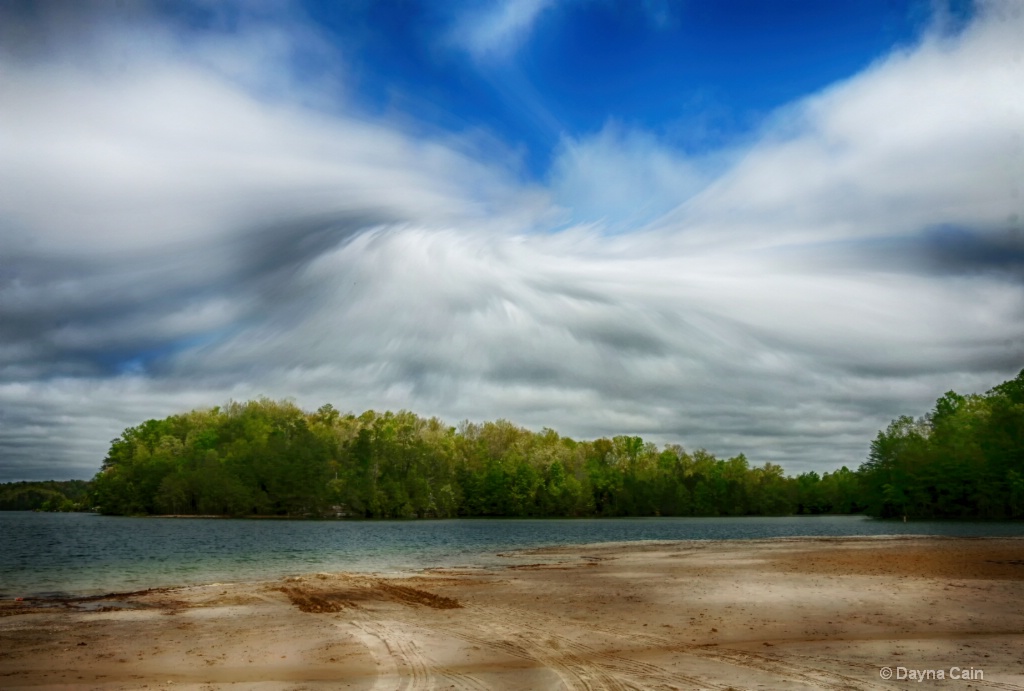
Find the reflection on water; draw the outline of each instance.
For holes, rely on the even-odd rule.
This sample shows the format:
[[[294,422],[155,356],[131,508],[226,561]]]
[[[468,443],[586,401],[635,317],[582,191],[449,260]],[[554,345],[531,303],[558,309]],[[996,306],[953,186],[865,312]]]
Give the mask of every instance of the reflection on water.
[[[500,551],[543,545],[645,540],[712,539],[746,539],[795,536],[909,535],[992,536],[1024,535],[1024,523],[881,522],[854,516],[743,518],[530,519],[407,521],[300,521],[143,518],[104,517],[90,514],[54,514],[0,511],[0,598],[48,595],[80,595],[206,582],[255,580],[295,573],[338,570],[392,572],[436,566],[501,564]]]

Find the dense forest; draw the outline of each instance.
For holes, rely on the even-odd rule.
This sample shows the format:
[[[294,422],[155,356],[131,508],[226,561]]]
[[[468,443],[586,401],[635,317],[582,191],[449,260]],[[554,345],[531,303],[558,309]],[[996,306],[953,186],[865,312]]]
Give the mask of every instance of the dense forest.
[[[1023,370],[1017,377],[995,387],[983,395],[961,395],[951,391],[939,399],[931,412],[918,419],[907,416],[898,417],[872,441],[868,460],[858,470],[863,488],[861,496],[868,514],[881,517],[907,516],[917,518],[1024,518],[1024,374]]]
[[[0,510],[33,510],[70,512],[84,510],[90,505],[87,498],[89,483],[82,480],[70,480],[68,481],[45,481],[0,483]]]
[[[404,411],[343,416],[329,404],[310,414],[289,403],[263,399],[149,421],[125,431],[113,444],[91,488],[92,499],[101,512],[119,514],[189,514],[365,517],[370,518],[484,516],[670,516],[765,515],[859,511],[857,476],[846,468],[820,477],[815,472],[788,479],[778,465],[751,466],[743,455],[721,460],[703,449],[689,453],[679,446],[658,447],[633,436],[579,442],[547,429],[535,433],[502,420],[480,424],[466,422],[454,427]]]
[[[925,417],[899,417],[871,443],[869,459],[855,472],[844,467],[832,473],[785,476],[778,464],[751,465],[743,454],[723,460],[700,448],[692,453],[677,445],[656,446],[632,435],[578,442],[548,429],[535,433],[503,420],[452,427],[435,418],[424,418],[408,411],[343,415],[329,404],[309,413],[288,402],[263,399],[175,415],[127,429],[113,442],[101,469],[85,491],[85,483],[13,483],[0,486],[0,507],[63,510],[88,507],[110,514],[252,515],[322,517],[413,518],[468,516],[718,516],[863,513],[879,517],[946,518],[1024,518],[1024,371],[983,395],[946,393]]]

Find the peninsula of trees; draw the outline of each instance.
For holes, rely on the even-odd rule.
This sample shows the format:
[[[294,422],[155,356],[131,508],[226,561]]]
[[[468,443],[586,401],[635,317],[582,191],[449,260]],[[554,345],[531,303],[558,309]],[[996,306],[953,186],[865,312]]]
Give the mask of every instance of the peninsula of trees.
[[[330,404],[308,413],[291,403],[262,399],[150,420],[128,429],[115,441],[81,504],[108,514],[251,515],[312,517],[417,518],[468,516],[733,516],[863,512],[876,517],[1024,519],[1024,371],[983,395],[946,393],[923,418],[899,417],[871,443],[869,459],[857,469],[786,477],[778,464],[751,465],[743,454],[723,460],[702,449],[689,453],[677,444],[659,448],[632,435],[578,442],[547,429],[535,433],[503,420],[452,427],[435,418],[424,418],[407,411],[342,415]],[[0,485],[0,500],[28,490]]]
[[[751,466],[743,455],[721,460],[703,449],[690,453],[675,444],[660,449],[633,435],[579,442],[547,429],[535,433],[503,420],[455,427],[405,411],[343,415],[329,404],[310,414],[289,403],[262,399],[148,421],[125,431],[112,445],[101,470],[92,482],[91,498],[102,512],[117,514],[159,514],[325,516],[396,518],[475,516],[659,516],[775,515],[792,513],[853,512],[860,510],[855,473],[845,469],[819,477],[815,472],[788,479],[778,465]]]

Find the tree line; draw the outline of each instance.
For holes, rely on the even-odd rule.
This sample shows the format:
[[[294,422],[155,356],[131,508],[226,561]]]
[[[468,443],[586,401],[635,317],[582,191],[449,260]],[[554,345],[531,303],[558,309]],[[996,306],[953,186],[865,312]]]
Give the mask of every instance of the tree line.
[[[68,512],[85,510],[89,505],[88,497],[89,483],[83,480],[51,481],[29,481],[0,483],[0,510],[34,510]]]
[[[144,422],[114,438],[100,470],[83,493],[64,503],[47,494],[49,509],[73,505],[120,515],[146,514],[373,518],[653,516],[721,516],[858,513],[879,517],[948,518],[1024,518],[1024,371],[983,395],[945,394],[925,417],[899,417],[872,442],[869,458],[857,469],[786,476],[776,464],[752,465],[743,454],[722,459],[703,449],[689,452],[679,445],[657,446],[633,435],[579,442],[546,428],[536,433],[503,420],[480,423],[463,422],[456,427],[406,411],[342,414],[330,404],[308,413],[290,402],[263,398]],[[11,493],[0,484],[0,501]]]
[[[938,399],[934,408],[922,417],[901,416],[879,433],[871,445],[868,460],[859,467],[866,513],[878,517],[1024,519],[1024,374],[1023,370],[1016,378],[1002,383],[984,394],[961,395],[951,391]]]
[[[91,499],[101,512],[115,514],[338,516],[373,518],[421,518],[467,516],[729,516],[860,511],[855,474],[846,468],[820,476],[813,472],[789,479],[776,464],[751,465],[743,454],[723,460],[702,449],[689,453],[677,444],[660,448],[633,435],[579,442],[548,429],[535,433],[504,420],[481,423],[464,422],[456,427],[406,411],[344,415],[328,404],[310,414],[289,402],[262,399],[148,421],[128,429],[113,444],[91,486]]]

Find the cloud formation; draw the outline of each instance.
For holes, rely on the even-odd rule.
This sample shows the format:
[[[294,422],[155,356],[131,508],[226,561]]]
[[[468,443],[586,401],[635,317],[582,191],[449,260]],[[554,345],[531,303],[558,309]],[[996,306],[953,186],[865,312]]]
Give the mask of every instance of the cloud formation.
[[[682,211],[693,216],[714,214],[716,224],[728,219],[735,227],[747,227],[752,242],[775,244],[909,234],[937,224],[1000,229],[1020,219],[1024,146],[1020,124],[1024,108],[1020,66],[1024,63],[1020,8],[1010,4],[993,4],[981,18],[956,36],[929,34],[920,45],[894,54],[860,74],[781,112],[745,158]]]
[[[450,36],[453,43],[468,51],[475,59],[485,61],[506,59],[511,56],[528,37],[540,15],[555,5],[555,0],[502,0],[493,5],[464,15],[458,20]]]
[[[573,218],[582,222],[600,222],[613,229],[623,227],[633,229],[639,224],[659,218],[705,187],[718,164],[712,161],[692,158],[667,146],[649,133],[610,122],[597,134],[577,140],[565,136],[551,166],[549,184],[556,204],[571,210]]]
[[[407,408],[455,421],[503,418],[580,437],[628,433],[782,464],[791,472],[859,464],[875,431],[897,414],[923,412],[943,390],[984,390],[1024,367],[1024,137],[1024,15],[1016,5],[994,3],[960,33],[933,35],[880,61],[861,74],[779,112],[746,150],[729,152],[724,171],[663,143],[656,135],[615,124],[590,137],[566,138],[545,183],[524,182],[507,154],[465,136],[423,136],[392,120],[366,117],[355,104],[326,107],[282,61],[293,49],[286,33],[267,58],[258,16],[206,37],[200,50],[183,50],[181,37],[142,18],[89,29],[115,41],[84,38],[68,53],[7,52],[0,59],[0,393],[0,471],[1,479],[91,476],[110,438],[141,419],[258,395],[289,396],[311,408],[329,400],[342,409]],[[546,4],[509,4],[497,34],[515,41]],[[345,94],[344,64],[319,75]],[[267,80],[237,66],[277,64]],[[49,21],[44,31],[64,36],[65,23]]]

